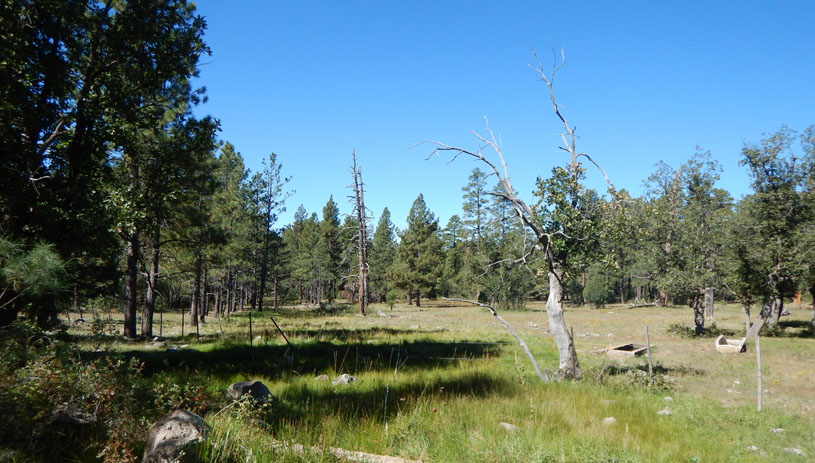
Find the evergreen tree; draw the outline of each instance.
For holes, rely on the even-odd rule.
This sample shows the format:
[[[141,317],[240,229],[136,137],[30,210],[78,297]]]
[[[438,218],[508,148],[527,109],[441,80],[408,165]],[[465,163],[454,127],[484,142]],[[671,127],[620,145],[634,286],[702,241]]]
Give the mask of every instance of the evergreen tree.
[[[369,255],[369,281],[371,292],[371,297],[375,300],[381,302],[385,301],[392,289],[392,283],[388,276],[394,263],[396,256],[396,235],[395,228],[391,221],[391,215],[389,210],[386,206],[383,210],[374,233]]]
[[[442,242],[438,235],[438,222],[434,215],[427,207],[421,193],[411,207],[407,220],[407,229],[402,233],[400,243],[397,249],[397,264],[392,272],[392,277],[396,286],[408,293],[409,301],[415,297],[417,307],[421,305],[421,296],[431,294],[437,289],[443,266],[443,259]]]
[[[339,288],[339,282],[342,276],[341,267],[344,245],[341,234],[342,232],[339,219],[339,208],[331,195],[322,212],[324,218],[320,223],[319,227],[323,245],[327,254],[327,264],[321,269],[322,277],[326,283],[326,295],[329,303],[333,301]]]

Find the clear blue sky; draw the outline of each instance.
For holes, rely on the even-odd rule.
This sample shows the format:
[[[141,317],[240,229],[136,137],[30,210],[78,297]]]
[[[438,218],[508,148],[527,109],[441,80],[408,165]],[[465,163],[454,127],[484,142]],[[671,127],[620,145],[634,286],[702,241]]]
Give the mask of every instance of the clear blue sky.
[[[470,130],[484,131],[484,115],[500,138],[514,185],[530,199],[536,177],[567,161],[566,153],[558,150],[560,126],[548,102],[546,88],[533,74],[530,47],[535,47],[546,68],[552,65],[552,49],[565,49],[567,65],[557,74],[556,93],[567,119],[577,127],[579,150],[591,154],[606,170],[616,186],[640,195],[643,181],[661,159],[676,167],[692,156],[697,145],[712,152],[724,169],[719,185],[737,198],[750,191],[746,171],[738,165],[741,148],[785,124],[798,131],[815,122],[815,1],[660,2],[656,1],[481,2],[477,1],[344,2],[199,0],[198,11],[208,19],[207,41],[213,54],[202,61],[200,83],[208,88],[209,102],[196,110],[221,119],[221,139],[234,143],[252,170],[259,170],[261,159],[275,151],[295,191],[278,225],[288,223],[299,204],[318,215],[331,193],[344,213],[351,211],[346,199],[352,148],[356,150],[367,187],[366,202],[377,220],[383,207],[389,206],[396,225],[403,228],[410,205],[420,192],[443,226],[452,214],[460,214],[461,189],[475,163],[465,158],[448,165],[447,158],[424,161],[431,146],[408,147],[427,139],[474,149],[478,145]],[[602,177],[592,171],[589,185],[602,190]]]

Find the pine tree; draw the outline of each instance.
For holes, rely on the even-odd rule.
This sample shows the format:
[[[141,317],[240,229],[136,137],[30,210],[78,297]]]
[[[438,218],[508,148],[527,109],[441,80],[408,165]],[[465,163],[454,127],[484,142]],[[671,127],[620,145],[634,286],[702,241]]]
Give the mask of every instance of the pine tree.
[[[392,289],[392,283],[388,276],[396,257],[396,236],[395,229],[391,221],[391,215],[389,210],[386,206],[383,210],[374,233],[369,255],[369,280],[371,295],[372,298],[380,302],[385,301],[389,293]]]
[[[409,299],[415,298],[417,307],[421,305],[421,296],[431,294],[437,289],[443,266],[443,259],[442,242],[438,235],[438,222],[434,215],[427,207],[421,193],[411,207],[407,220],[408,227],[401,236],[401,241],[397,249],[397,264],[392,272],[392,276],[396,286],[406,291]]]

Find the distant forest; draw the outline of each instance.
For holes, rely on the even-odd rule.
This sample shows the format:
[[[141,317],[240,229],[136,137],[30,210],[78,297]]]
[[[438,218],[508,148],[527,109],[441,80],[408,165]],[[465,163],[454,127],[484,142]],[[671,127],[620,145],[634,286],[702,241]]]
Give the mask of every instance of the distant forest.
[[[289,198],[288,179],[278,157],[271,153],[260,172],[249,171],[236,147],[217,138],[218,120],[193,116],[192,109],[205,98],[204,90],[191,87],[201,57],[209,52],[203,40],[204,21],[188,6],[162,10],[137,2],[125,11],[113,13],[109,3],[59,2],[2,9],[4,45],[0,69],[0,327],[23,315],[47,327],[61,311],[78,310],[93,304],[116,307],[125,313],[125,336],[152,336],[153,315],[160,310],[189,311],[191,324],[247,307],[257,311],[286,304],[332,305],[341,302],[406,300],[419,306],[424,298],[453,297],[485,302],[503,309],[522,308],[527,300],[548,297],[546,252],[570,252],[562,274],[563,300],[571,304],[646,303],[693,306],[697,327],[704,325],[703,307],[711,311],[713,298],[739,302],[749,311],[753,306],[770,322],[777,321],[796,292],[815,299],[815,126],[797,131],[784,127],[743,149],[741,162],[752,178],[752,193],[737,202],[716,184],[722,169],[709,153],[698,152],[681,166],[657,165],[640,198],[618,189],[600,193],[581,186],[585,166],[576,162],[539,179],[531,203],[531,220],[553,237],[543,249],[493,176],[477,168],[462,183],[462,210],[442,227],[419,193],[402,228],[392,223],[389,211],[343,214],[336,199],[354,195],[351,190],[334,192],[320,212],[298,208],[290,225],[276,221]],[[360,275],[367,275],[369,282],[360,292]]]

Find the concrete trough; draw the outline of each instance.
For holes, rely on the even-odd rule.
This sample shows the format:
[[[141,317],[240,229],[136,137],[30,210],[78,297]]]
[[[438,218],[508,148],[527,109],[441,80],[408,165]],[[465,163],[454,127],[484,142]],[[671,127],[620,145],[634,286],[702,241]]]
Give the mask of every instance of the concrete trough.
[[[640,356],[644,354],[647,350],[647,346],[633,343],[629,343],[616,346],[611,346],[606,349],[606,355],[614,357],[622,357],[620,358]]]
[[[724,335],[720,335],[715,342],[715,346],[717,351],[723,353],[735,353],[746,352],[746,338],[742,338],[733,340],[726,339]]]

